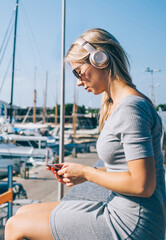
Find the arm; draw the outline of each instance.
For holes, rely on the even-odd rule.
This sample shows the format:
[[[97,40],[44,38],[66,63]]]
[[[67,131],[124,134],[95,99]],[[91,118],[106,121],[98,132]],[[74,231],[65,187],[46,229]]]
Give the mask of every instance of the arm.
[[[148,158],[130,161],[128,162],[129,170],[128,172],[111,172],[105,173],[98,170],[93,169],[95,170],[89,168],[85,173],[87,180],[92,181],[102,186],[111,190],[122,194],[129,195],[144,197],[150,197],[153,193],[155,189],[156,183],[155,168],[154,161],[153,157],[146,157]]]
[[[106,172],[106,170],[107,172],[106,167],[93,167],[96,169]]]
[[[65,163],[64,168],[57,173],[63,176],[63,183],[70,187],[76,184],[81,183],[87,180],[95,183],[111,190],[122,194],[143,197],[149,197],[153,194],[156,184],[155,170],[154,161],[153,157],[146,157],[148,158],[130,161],[128,162],[129,170],[128,172],[105,172],[101,170],[90,167],[77,164],[69,163]]]

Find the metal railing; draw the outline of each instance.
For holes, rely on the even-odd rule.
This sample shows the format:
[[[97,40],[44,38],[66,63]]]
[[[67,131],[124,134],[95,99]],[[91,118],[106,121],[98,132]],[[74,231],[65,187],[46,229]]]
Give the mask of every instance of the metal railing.
[[[13,168],[10,164],[8,167],[8,191],[4,192],[6,193],[0,194],[0,205],[5,203],[8,202],[8,217],[9,219],[12,215],[13,211],[12,205],[13,199],[13,189],[12,191],[13,183]]]

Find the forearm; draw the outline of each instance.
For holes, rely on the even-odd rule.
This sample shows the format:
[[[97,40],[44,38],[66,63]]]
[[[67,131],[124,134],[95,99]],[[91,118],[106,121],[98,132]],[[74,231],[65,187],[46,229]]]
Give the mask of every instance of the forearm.
[[[145,159],[133,160],[128,163],[128,171],[124,172],[108,172],[98,169],[91,167],[73,163],[64,163],[64,166],[56,173],[61,177],[62,183],[64,183],[69,187],[70,187],[88,180],[111,190],[115,192],[127,195],[137,196],[144,197],[150,197],[153,193],[155,189],[156,185],[155,165],[153,157],[148,157]]]
[[[137,186],[137,182],[128,170],[128,172],[105,172],[98,169],[93,168],[89,167],[86,167],[85,170],[85,177],[87,180],[95,183],[106,188],[121,194],[128,195],[146,197],[144,191],[144,189],[138,184]]]
[[[106,167],[93,167],[95,168],[102,171],[106,172],[106,170],[107,172]]]

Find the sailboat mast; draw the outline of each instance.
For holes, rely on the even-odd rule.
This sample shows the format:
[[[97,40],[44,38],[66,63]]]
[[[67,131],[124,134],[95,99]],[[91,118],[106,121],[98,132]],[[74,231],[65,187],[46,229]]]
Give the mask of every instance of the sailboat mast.
[[[47,95],[47,91],[48,77],[48,70],[46,73],[46,78],[45,91],[44,101],[43,114],[43,123],[45,123],[46,119],[46,105]]]
[[[15,21],[14,36],[13,51],[13,56],[12,71],[12,75],[11,90],[11,98],[9,106],[10,104],[10,123],[12,123],[13,109],[13,96],[14,82],[14,78],[15,62],[15,57],[16,43],[17,27],[17,22],[18,10],[19,0],[16,0]]]
[[[76,91],[75,80],[74,83],[74,95],[73,110],[73,140],[75,140],[76,136],[76,124],[77,120],[76,113]]]
[[[33,116],[33,123],[36,123],[36,97],[37,93],[36,88],[36,68],[35,66],[34,73],[34,103]]]
[[[58,101],[58,85],[56,80],[56,97],[55,110],[55,125],[59,124],[58,123],[58,118],[57,120],[58,116],[57,118],[58,112],[58,105],[57,107]]]

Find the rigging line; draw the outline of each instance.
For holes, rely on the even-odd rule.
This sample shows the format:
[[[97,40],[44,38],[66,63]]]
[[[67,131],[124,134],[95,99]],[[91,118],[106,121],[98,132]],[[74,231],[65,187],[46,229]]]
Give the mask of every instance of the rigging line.
[[[14,10],[11,17],[11,18],[9,22],[8,27],[3,40],[0,48],[0,55],[1,53],[1,52],[3,48],[3,46],[4,44],[8,33],[12,22],[12,20],[14,16]]]
[[[8,36],[8,38],[3,51],[2,55],[0,59],[0,65],[1,65],[3,58],[7,48],[8,44],[9,41],[13,30],[13,27],[12,29],[11,27],[10,32]]]
[[[41,61],[43,68],[46,68],[44,67],[45,65],[43,59],[43,58],[39,49],[38,46],[34,33],[33,33],[31,25],[27,14],[23,4],[22,5],[22,6],[26,22],[27,22],[27,25],[29,29],[30,34],[31,32],[32,39],[34,43],[34,45],[36,49],[37,55],[38,53],[39,58]]]
[[[32,44],[33,41],[30,34],[28,27],[27,29],[26,19],[25,21],[25,16],[23,15],[21,16],[20,17],[24,20],[22,21],[24,24],[24,28],[26,32],[27,37],[26,40],[27,40],[30,51],[30,52],[34,54],[34,57],[32,58],[33,60],[35,66],[36,64],[36,52],[35,54],[33,43]]]
[[[27,67],[24,62],[22,57],[20,53],[20,51],[18,48],[17,52],[17,56],[18,62],[20,65],[21,66],[23,66],[23,69],[27,78],[29,75]],[[22,67],[20,67],[20,68],[21,68]],[[21,70],[22,72],[22,69]]]
[[[0,89],[0,93],[1,93],[4,83],[6,79],[7,74],[12,61],[12,56],[7,67],[7,69],[3,78],[3,79]]]

